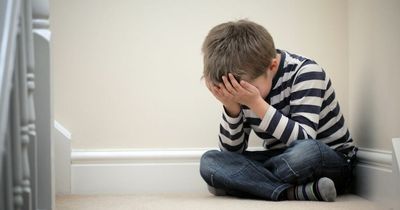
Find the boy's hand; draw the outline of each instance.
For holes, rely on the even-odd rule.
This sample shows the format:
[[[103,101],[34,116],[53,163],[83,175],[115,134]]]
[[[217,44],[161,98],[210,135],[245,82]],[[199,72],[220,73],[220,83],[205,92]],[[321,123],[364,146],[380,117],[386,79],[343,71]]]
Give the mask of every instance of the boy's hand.
[[[254,107],[257,102],[262,98],[258,89],[254,86],[247,82],[243,80],[240,81],[240,83],[235,79],[233,75],[229,73],[228,78],[229,76],[229,81],[226,76],[221,77],[224,83],[224,86],[226,89],[233,97],[232,99],[238,103],[241,104],[245,105],[250,108]]]
[[[260,93],[258,89],[254,86],[247,82],[242,80],[240,83],[236,80],[232,74],[229,74],[229,81],[224,75],[223,77],[224,87],[225,85],[227,91],[232,95],[233,95],[233,100],[240,104],[246,105],[248,107],[258,116],[261,118],[263,118],[269,107],[269,104],[262,98]]]
[[[222,83],[217,86],[213,84],[206,77],[205,82],[207,87],[214,96],[215,97],[223,104],[229,116],[233,117],[237,117],[240,113],[241,107],[240,109],[240,104],[234,101],[233,99],[233,95],[228,92]]]

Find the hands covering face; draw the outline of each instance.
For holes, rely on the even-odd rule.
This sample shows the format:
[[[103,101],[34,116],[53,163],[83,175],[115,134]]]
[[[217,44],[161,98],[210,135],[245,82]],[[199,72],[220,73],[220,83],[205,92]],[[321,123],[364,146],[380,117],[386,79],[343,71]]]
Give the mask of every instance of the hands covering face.
[[[254,86],[247,82],[242,79],[239,83],[230,72],[227,76],[222,76],[223,83],[216,84],[212,84],[207,78],[206,80],[206,84],[208,88],[217,99],[226,106],[232,106],[241,104],[250,107],[261,97],[259,90]]]

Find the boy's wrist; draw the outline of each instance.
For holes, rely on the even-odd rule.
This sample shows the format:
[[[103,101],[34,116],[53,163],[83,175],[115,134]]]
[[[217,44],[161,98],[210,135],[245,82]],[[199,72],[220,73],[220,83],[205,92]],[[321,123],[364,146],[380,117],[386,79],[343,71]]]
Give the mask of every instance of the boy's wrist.
[[[263,119],[264,116],[268,109],[270,105],[261,97],[260,97],[252,103],[249,107],[259,118]]]
[[[234,118],[239,116],[241,109],[239,104],[234,104],[230,105],[224,105],[224,108],[227,115],[228,113],[228,116]]]

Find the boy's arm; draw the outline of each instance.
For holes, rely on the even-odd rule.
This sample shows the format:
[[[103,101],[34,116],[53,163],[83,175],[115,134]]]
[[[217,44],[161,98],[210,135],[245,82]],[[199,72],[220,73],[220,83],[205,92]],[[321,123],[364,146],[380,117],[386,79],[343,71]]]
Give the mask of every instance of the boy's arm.
[[[300,70],[299,71],[291,89],[290,104],[290,118],[285,116],[279,111],[272,106],[270,106],[266,109],[259,127],[265,131],[288,145],[298,139],[315,139],[317,134],[316,131],[318,129],[319,117],[325,91],[327,85],[325,72],[321,68],[316,65],[310,66]],[[257,105],[261,107],[256,107],[253,109],[262,109],[262,105]]]
[[[240,105],[232,100],[232,95],[228,92],[223,84],[219,84],[219,87],[212,84],[206,79],[205,83],[207,87],[210,91],[223,105],[224,109],[220,125],[219,140],[219,146],[222,151],[228,151],[241,153],[247,149],[248,138],[250,131],[248,124],[244,120],[243,114]]]
[[[219,143],[219,148],[223,151],[228,151],[242,153],[247,149],[250,130],[250,128],[247,123],[246,123],[241,110],[237,117],[233,117],[229,116],[225,107],[222,116],[222,120],[220,124]]]

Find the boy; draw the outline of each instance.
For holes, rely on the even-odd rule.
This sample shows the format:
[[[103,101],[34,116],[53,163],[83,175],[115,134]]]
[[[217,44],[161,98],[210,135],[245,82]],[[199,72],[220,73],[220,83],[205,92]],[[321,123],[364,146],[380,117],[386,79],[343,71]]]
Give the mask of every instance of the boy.
[[[200,164],[200,173],[208,185],[210,192],[216,195],[230,195],[244,197],[254,197],[269,200],[307,200],[334,201],[338,193],[344,193],[350,182],[355,155],[357,150],[347,128],[329,78],[322,68],[314,61],[282,50],[276,49],[272,38],[265,28],[248,20],[219,24],[211,29],[204,42],[202,49],[204,56],[204,70],[203,75],[208,89],[224,105],[219,136],[219,146],[222,151],[212,150],[203,154]],[[251,130],[264,141],[265,151],[247,151],[248,139]]]

